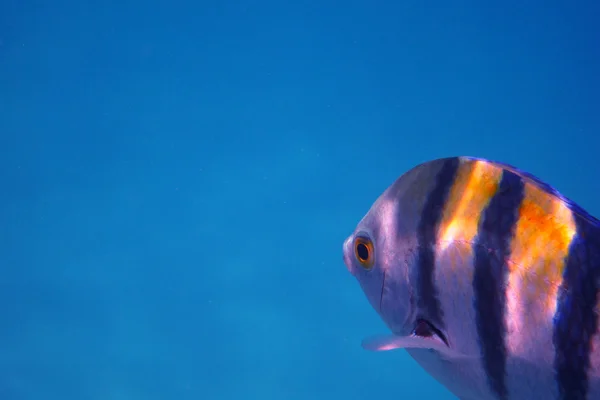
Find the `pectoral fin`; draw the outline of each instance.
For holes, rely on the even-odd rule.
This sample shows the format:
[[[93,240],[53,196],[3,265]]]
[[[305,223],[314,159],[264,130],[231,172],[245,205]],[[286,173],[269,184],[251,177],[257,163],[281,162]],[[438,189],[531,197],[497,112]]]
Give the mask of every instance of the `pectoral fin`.
[[[370,351],[385,351],[399,349],[415,349],[419,348],[436,350],[444,355],[448,358],[468,358],[472,357],[457,352],[449,347],[441,340],[433,336],[427,337],[420,336],[413,334],[406,336],[399,336],[391,334],[387,335],[375,336],[364,339],[362,343],[363,348]]]

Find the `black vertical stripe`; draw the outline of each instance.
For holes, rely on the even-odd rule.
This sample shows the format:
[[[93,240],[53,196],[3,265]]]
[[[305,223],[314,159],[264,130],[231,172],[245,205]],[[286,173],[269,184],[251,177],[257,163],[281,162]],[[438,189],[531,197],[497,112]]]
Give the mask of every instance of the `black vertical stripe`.
[[[508,399],[508,392],[505,379],[506,373],[506,351],[505,338],[506,330],[504,318],[506,301],[505,290],[508,273],[507,261],[510,251],[510,246],[518,216],[520,206],[524,198],[524,183],[520,177],[514,173],[504,169],[498,190],[491,200],[484,212],[478,228],[478,233],[474,250],[474,275],[473,279],[474,299],[474,305],[476,313],[476,323],[483,366],[486,372],[489,386],[499,399]]]
[[[554,366],[560,399],[567,400],[587,400],[588,386],[588,376],[590,364],[591,340],[598,327],[598,316],[595,310],[600,266],[600,229],[578,215],[574,214],[576,226],[576,234],[570,246],[557,301],[557,309],[554,320],[553,340],[555,351]]]
[[[433,189],[428,195],[422,211],[417,229],[418,248],[417,259],[418,272],[417,287],[417,305],[424,317],[440,328],[444,328],[443,315],[434,282],[435,256],[435,247],[437,231],[443,215],[444,206],[456,178],[460,163],[459,157],[444,159],[443,164],[437,175]]]

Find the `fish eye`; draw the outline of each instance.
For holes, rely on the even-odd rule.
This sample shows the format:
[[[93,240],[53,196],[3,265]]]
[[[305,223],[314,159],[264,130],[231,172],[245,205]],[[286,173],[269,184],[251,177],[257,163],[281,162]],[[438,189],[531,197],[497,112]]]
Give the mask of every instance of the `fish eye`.
[[[369,270],[373,267],[374,261],[374,247],[372,242],[370,239],[363,237],[356,237],[354,243],[354,248],[355,256],[361,266],[365,269]]]

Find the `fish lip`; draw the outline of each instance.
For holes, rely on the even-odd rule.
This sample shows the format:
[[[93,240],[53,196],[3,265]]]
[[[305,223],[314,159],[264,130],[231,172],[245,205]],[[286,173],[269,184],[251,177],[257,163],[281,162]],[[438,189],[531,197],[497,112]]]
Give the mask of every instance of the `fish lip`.
[[[352,238],[352,235],[345,240],[342,247],[343,247],[343,261],[348,271],[351,275],[355,275],[355,272],[350,258],[349,249],[349,244]]]

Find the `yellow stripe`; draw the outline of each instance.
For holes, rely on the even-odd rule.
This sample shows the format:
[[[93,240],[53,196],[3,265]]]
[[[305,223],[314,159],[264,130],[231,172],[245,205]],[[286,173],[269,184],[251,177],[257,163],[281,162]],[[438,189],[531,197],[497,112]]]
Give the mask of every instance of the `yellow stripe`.
[[[532,183],[526,183],[524,199],[520,207],[519,216],[511,246],[511,251],[509,267],[512,280],[520,281],[520,289],[521,303],[530,304],[541,301],[545,312],[554,315],[558,288],[561,283],[566,260],[571,242],[576,232],[576,227],[572,212],[567,207],[559,198],[547,193]]]
[[[502,169],[488,162],[477,160],[462,160],[457,175],[455,182],[450,192],[444,211],[438,234],[438,245],[443,251],[453,242],[457,241],[472,244],[477,236],[479,224],[483,212],[498,189],[502,174]]]

